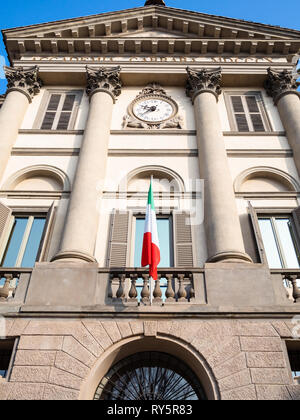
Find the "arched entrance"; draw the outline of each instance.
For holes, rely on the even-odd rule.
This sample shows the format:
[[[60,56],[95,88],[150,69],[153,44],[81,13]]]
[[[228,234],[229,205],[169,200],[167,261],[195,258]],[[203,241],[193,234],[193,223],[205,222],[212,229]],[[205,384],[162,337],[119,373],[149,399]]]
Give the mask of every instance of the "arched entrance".
[[[160,387],[164,395],[157,395],[154,397],[161,399],[185,399],[216,400],[220,398],[217,382],[210,368],[203,357],[193,347],[179,339],[170,336],[158,335],[154,337],[147,337],[140,335],[126,338],[107,349],[99,358],[82,385],[80,395],[81,400],[103,399],[114,400],[146,399],[150,400]],[[135,378],[131,383],[131,389],[130,393],[124,391],[124,383]],[[182,394],[175,394],[180,391],[176,384],[181,384],[184,388]],[[139,382],[143,381],[144,391],[138,391]],[[177,388],[171,396],[173,388],[169,387],[168,380]],[[135,386],[136,392],[134,396],[132,390]],[[146,394],[145,387],[149,387]],[[161,374],[161,381],[158,379]],[[137,380],[136,375],[139,375]]]
[[[202,386],[199,380],[193,371],[183,362],[174,356],[164,353],[154,351],[137,353],[122,360],[112,367],[102,380],[99,385],[95,394],[94,400],[157,400],[207,400],[206,396]]]

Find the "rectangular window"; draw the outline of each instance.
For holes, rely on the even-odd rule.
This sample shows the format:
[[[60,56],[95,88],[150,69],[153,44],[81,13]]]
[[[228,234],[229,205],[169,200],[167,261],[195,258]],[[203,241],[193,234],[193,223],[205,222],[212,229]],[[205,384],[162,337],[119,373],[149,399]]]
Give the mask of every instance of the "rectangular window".
[[[165,217],[157,217],[157,224],[160,248],[161,261],[158,267],[167,268],[172,267],[174,263],[173,252],[173,241],[172,222],[172,218],[169,216]],[[134,261],[134,267],[141,267],[141,259],[143,242],[145,219],[144,217],[137,217],[136,219]],[[161,282],[161,289],[163,294],[162,299],[165,300],[165,294],[167,286],[166,279],[162,277]],[[138,278],[137,287],[138,295],[138,299],[140,299],[140,295],[143,285],[143,280]]]
[[[262,237],[268,263],[270,268],[275,269],[279,269],[283,268],[290,269],[300,269],[300,262],[298,246],[296,240],[296,235],[292,217],[282,215],[284,216],[259,216],[258,219],[259,226]]]
[[[260,132],[271,131],[271,127],[267,115],[263,102],[263,100],[260,92],[256,92],[238,93],[228,92],[225,96],[228,110],[231,128],[232,131],[245,132]]]
[[[47,102],[46,106],[46,110],[43,116],[40,128],[44,130],[68,130],[73,129],[76,116],[77,109],[79,105],[81,97],[81,92],[72,91],[67,93],[50,93]]]
[[[0,378],[6,378],[9,370],[11,358],[13,353],[14,347],[15,339],[3,339],[5,340],[0,340]]]
[[[40,215],[15,215],[13,218],[13,223],[9,238],[1,263],[1,267],[24,267],[28,268],[33,267],[38,258],[38,254],[46,223],[46,216]]]

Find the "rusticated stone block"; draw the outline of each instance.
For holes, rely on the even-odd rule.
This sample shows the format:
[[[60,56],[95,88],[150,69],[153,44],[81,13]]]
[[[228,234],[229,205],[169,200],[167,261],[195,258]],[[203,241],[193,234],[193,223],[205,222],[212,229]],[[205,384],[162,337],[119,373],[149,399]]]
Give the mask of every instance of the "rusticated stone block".
[[[284,358],[283,353],[277,352],[254,352],[252,353],[247,353],[247,363],[248,367],[253,368],[282,368],[286,367],[286,363]]]
[[[68,320],[61,321],[55,320],[45,320],[32,320],[29,324],[25,330],[23,334],[28,335],[73,335],[74,331],[80,325],[80,321]]]
[[[74,390],[69,389],[54,385],[48,384],[45,387],[44,391],[43,400],[69,400],[78,400],[79,394],[79,392]]]
[[[26,319],[16,319],[10,329],[9,334],[11,336],[21,336],[28,325],[30,321]]]
[[[104,350],[105,350],[110,347],[113,343],[106,331],[103,327],[100,322],[96,321],[97,322],[89,321],[83,321],[83,323],[87,329]]]
[[[169,332],[172,327],[173,323],[172,321],[158,321],[158,332],[162,334],[169,335]]]
[[[55,367],[73,374],[82,378],[83,378],[88,374],[89,370],[89,368],[80,362],[69,355],[63,352],[57,352],[56,358],[55,361]]]
[[[258,400],[292,400],[291,395],[290,395],[286,386],[268,385],[257,385],[256,388],[257,392]]]
[[[45,385],[40,383],[36,384],[32,383],[14,383],[13,385],[12,383],[11,391],[7,399],[10,400],[41,400],[43,396],[44,390]]]
[[[254,384],[240,388],[238,388],[228,391],[224,392],[223,391],[221,396],[222,400],[240,400],[244,401],[251,400],[257,400],[257,397]]]
[[[292,399],[298,401],[296,400],[300,401],[300,385],[291,385],[287,387],[287,388],[290,394]]]
[[[218,381],[219,387],[221,391],[227,391],[245,386],[250,385],[251,385],[251,378],[250,373],[248,369],[246,369],[242,371]]]
[[[258,384],[274,384],[279,385],[290,384],[291,382],[290,376],[287,370],[286,369],[270,368],[254,368],[252,369],[251,370],[251,374],[253,383]]]
[[[237,337],[233,337],[225,340],[224,341],[218,348],[215,352],[207,357],[207,362],[213,367],[221,364],[225,361],[230,359],[236,356],[240,353],[240,345],[239,341]]]
[[[223,363],[217,367],[214,368],[214,374],[217,379],[221,379],[229,376],[239,372],[247,368],[246,357],[247,356],[243,353],[242,353],[238,355],[238,356]]]
[[[292,335],[290,330],[287,326],[285,322],[281,321],[273,321],[272,324],[274,328],[282,338],[292,338]]]
[[[274,337],[242,337],[240,338],[241,342],[241,349],[244,351],[269,352],[281,352],[282,350],[282,342],[280,338]]]
[[[134,335],[142,335],[144,332],[144,327],[143,322],[139,321],[131,321],[130,324],[133,334]]]
[[[110,321],[106,321],[102,322],[102,324],[103,327],[113,342],[115,343],[121,340],[122,338],[119,330],[117,326],[116,322]]]
[[[13,385],[11,383],[7,382],[4,380],[0,380],[0,400],[2,400],[2,401],[7,399],[11,390],[11,388]]]
[[[144,335],[146,336],[150,336],[155,337],[157,334],[157,321],[145,321],[144,324]]]
[[[14,364],[16,366],[50,366],[54,365],[54,364],[56,353],[55,351],[33,350],[18,350],[16,354],[16,356]]]
[[[79,390],[80,388],[81,383],[82,379],[72,374],[56,368],[51,368],[51,370],[49,378],[49,383],[69,388],[76,390]]]
[[[39,367],[19,366],[14,366],[10,379],[11,382],[29,382],[34,383],[39,382],[44,383],[48,382],[48,379],[50,371],[50,367]]]
[[[78,360],[87,366],[90,367],[93,365],[96,359],[93,355],[76,340],[72,337],[65,337],[64,340],[62,350],[71,356]]]
[[[48,336],[44,335],[46,336],[23,336],[21,337],[18,345],[18,349],[29,350],[58,350],[62,349],[63,337],[57,336]]]
[[[237,320],[232,322],[232,326],[234,329],[234,335],[240,336],[267,337],[278,337],[278,334],[273,327],[270,322],[266,322],[264,321],[260,322],[254,321],[247,321]]]
[[[132,331],[128,322],[117,322],[117,325],[121,334],[122,338],[124,338],[132,336]]]
[[[86,328],[81,324],[79,324],[76,329],[75,329],[73,334],[74,338],[92,353],[95,357],[99,357],[103,351],[99,344]]]

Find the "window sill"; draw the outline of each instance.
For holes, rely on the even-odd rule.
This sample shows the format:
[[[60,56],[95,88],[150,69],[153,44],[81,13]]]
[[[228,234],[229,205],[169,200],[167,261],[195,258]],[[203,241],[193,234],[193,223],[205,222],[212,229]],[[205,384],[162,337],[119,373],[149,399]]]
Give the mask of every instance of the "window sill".
[[[59,134],[66,135],[82,135],[84,134],[84,130],[52,130],[32,129],[20,129],[19,132],[19,134],[55,134],[55,135]]]
[[[229,131],[224,131],[223,134],[225,136],[257,136],[255,137],[260,136],[286,136],[286,132],[282,131],[275,131],[257,132],[247,132]]]

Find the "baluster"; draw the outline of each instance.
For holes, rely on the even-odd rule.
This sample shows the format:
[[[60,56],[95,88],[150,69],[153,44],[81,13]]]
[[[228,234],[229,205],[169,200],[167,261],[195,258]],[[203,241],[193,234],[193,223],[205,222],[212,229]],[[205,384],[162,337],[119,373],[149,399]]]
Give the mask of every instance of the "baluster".
[[[290,276],[289,277],[290,282],[291,281],[293,289],[293,297],[296,303],[300,302],[300,290],[297,284],[298,275],[292,275]]]
[[[179,284],[178,297],[178,301],[186,301],[187,293],[184,286],[184,276],[183,274],[179,274],[178,276]]]
[[[195,298],[195,294],[194,285],[193,275],[191,274],[189,274],[190,286],[189,295],[189,299],[191,300]]]
[[[20,277],[20,273],[14,275],[10,285],[11,288],[13,288],[12,295],[12,297],[14,297],[16,292],[16,288],[17,289]]]
[[[8,296],[9,296],[10,288],[10,283],[13,278],[13,275],[11,274],[4,274],[3,277],[5,278],[5,282],[3,288],[0,288],[0,300],[2,301],[7,300]]]
[[[154,300],[152,300],[156,303],[161,303],[162,301],[162,293],[161,289],[160,284],[161,275],[159,274],[158,273],[158,278],[155,282],[155,286],[153,294]]]
[[[115,277],[115,275],[114,274],[110,274],[109,276],[109,280],[108,295],[107,295],[109,299],[112,299],[113,297],[113,292],[112,288],[113,280]]]
[[[166,298],[166,302],[173,302],[175,301],[174,296],[175,298],[175,293],[174,291],[172,281],[173,283],[173,275],[171,274],[166,274],[167,283]]]
[[[129,293],[129,301],[132,302],[137,302],[137,295],[136,282],[138,278],[138,275],[136,274],[130,274],[131,282],[131,287]]]
[[[117,299],[122,300],[125,298],[125,283],[126,275],[124,274],[119,274],[119,287],[116,294]]]
[[[142,275],[143,279],[143,288],[141,294],[142,298],[142,302],[146,304],[150,302],[150,293],[148,285],[149,283],[149,276],[148,274],[144,274]]]

